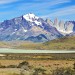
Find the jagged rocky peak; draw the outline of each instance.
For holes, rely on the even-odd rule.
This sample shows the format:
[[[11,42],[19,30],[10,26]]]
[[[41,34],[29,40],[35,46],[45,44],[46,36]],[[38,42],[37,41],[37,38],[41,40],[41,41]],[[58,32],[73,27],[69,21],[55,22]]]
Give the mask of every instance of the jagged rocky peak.
[[[75,22],[73,21],[67,21],[65,22],[61,20],[62,21],[58,21],[57,17],[56,19],[55,17],[54,23],[53,27],[54,26],[60,33],[64,35],[72,33],[74,30],[75,32]]]
[[[66,23],[65,21],[66,30],[67,32],[72,33],[74,30],[74,26],[75,26],[73,22],[69,21],[67,21]]]
[[[53,26],[53,22],[48,18],[47,17],[46,21],[49,25]]]
[[[64,21],[60,20],[62,21],[59,21],[59,26],[60,30],[64,31],[65,30]]]
[[[55,24],[57,26],[59,23],[58,18],[55,18],[54,22],[54,26]]]

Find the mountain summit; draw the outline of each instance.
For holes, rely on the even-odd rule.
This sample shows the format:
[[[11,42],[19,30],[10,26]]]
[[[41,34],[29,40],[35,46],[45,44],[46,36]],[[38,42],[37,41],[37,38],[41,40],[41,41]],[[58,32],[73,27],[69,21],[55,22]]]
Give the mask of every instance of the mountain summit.
[[[41,22],[39,21],[39,17],[38,17],[31,13],[24,15],[23,18],[28,21],[31,22],[35,23],[37,25],[41,25]]]
[[[74,26],[75,26],[73,22],[68,22],[64,23],[61,21],[62,22],[58,22],[57,18],[54,22],[54,23],[50,20],[49,19],[43,20],[42,18],[38,17],[35,15],[31,13],[18,17],[14,18],[10,20],[5,20],[5,21],[0,23],[0,41],[5,41],[20,40],[26,41],[39,42],[44,42],[58,38],[62,37],[63,36],[64,36],[62,32],[61,31],[63,30],[67,32],[68,31],[73,31],[71,32],[75,31]],[[72,35],[74,34],[69,34]],[[71,29],[70,27],[71,25]]]

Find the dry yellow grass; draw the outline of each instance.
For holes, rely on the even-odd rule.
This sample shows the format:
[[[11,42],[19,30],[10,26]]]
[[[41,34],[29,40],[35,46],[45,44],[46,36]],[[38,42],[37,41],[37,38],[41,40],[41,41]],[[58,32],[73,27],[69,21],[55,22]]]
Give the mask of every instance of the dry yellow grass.
[[[46,70],[46,73],[50,73],[58,67],[58,68],[62,68],[63,67],[64,68],[71,67],[72,69],[74,62],[73,60],[69,61],[71,60],[0,60],[0,63],[3,65],[7,65],[5,66],[12,65],[18,65],[20,62],[25,61],[29,62],[30,66],[33,66],[33,68],[42,68]],[[1,75],[1,74],[6,72],[7,73],[18,73],[20,71],[17,69],[12,69],[8,68],[10,69],[2,69],[4,70],[0,69],[0,75]]]
[[[50,75],[54,69],[55,70],[58,66],[58,68],[69,68],[67,67],[73,68],[73,65],[75,61],[75,54],[74,53],[72,54],[4,54],[6,55],[5,58],[6,56],[5,61],[3,57],[3,61],[1,57],[0,61],[0,65],[6,66],[13,65],[17,65],[22,62],[25,61],[29,62],[29,64],[31,67],[30,71],[31,70],[33,69],[34,70],[36,68],[41,68],[47,70],[45,71],[47,75]],[[0,68],[0,75],[3,75],[1,74],[6,75],[15,75],[12,73],[16,73],[16,74],[20,73],[20,69],[16,68]],[[6,60],[9,58],[12,58],[10,60]],[[14,58],[16,59],[13,59]]]

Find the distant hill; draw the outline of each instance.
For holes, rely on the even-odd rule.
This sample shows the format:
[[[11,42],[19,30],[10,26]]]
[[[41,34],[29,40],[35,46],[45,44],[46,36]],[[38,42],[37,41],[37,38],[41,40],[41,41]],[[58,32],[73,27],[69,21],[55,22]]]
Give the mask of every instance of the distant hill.
[[[56,50],[54,49],[65,50],[75,50],[75,36],[70,36],[72,37],[65,37],[58,39],[53,40],[45,43],[42,45],[44,46],[48,49],[52,49]]]
[[[30,50],[74,50],[75,48],[75,37],[71,36],[73,37],[65,37],[58,39],[57,39],[43,43],[35,43],[31,42],[19,41],[5,42],[0,42],[0,47],[3,48],[1,47],[6,48],[12,48],[19,49],[23,49],[27,50],[25,49]]]

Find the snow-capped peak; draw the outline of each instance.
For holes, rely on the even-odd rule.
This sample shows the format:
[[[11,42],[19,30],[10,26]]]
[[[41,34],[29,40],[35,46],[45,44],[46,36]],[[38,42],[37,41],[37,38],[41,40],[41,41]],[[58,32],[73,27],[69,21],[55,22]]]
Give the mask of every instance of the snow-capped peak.
[[[42,23],[37,20],[40,18],[31,13],[28,14],[24,15],[23,14],[23,18],[28,21],[31,22],[36,23],[34,24],[40,25]]]
[[[30,18],[29,19],[35,18],[36,19],[40,18],[31,13],[24,15],[23,17],[26,19]]]

